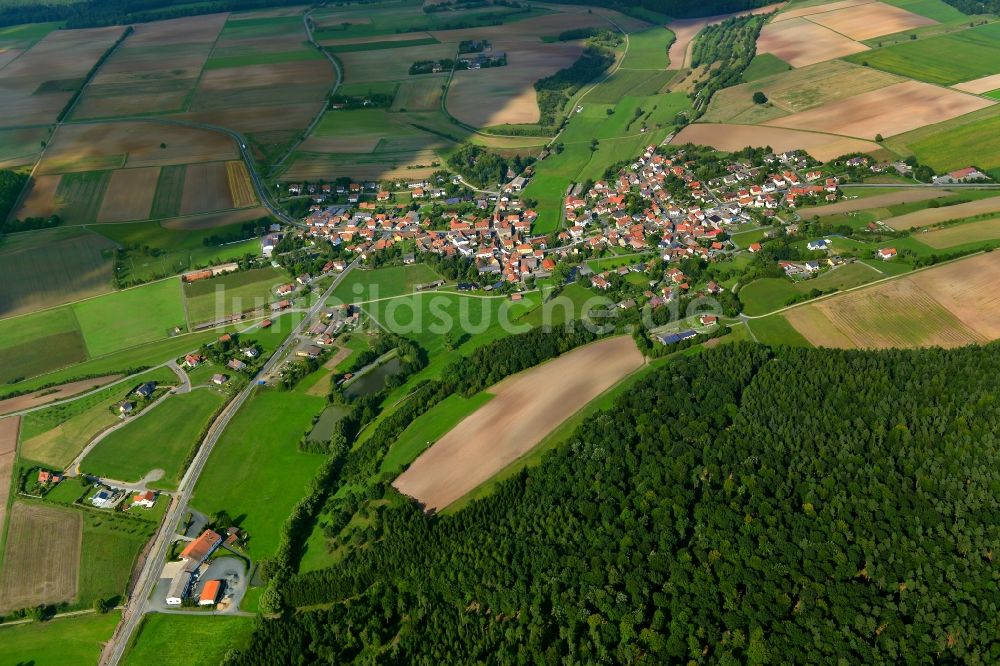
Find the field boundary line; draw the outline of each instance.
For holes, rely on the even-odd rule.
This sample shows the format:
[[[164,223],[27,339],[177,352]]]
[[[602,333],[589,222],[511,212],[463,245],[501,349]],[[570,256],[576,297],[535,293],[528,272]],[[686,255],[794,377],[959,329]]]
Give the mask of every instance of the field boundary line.
[[[184,100],[181,106],[180,112],[185,113],[190,112],[190,107],[199,86],[202,80],[208,63],[215,51],[231,15],[231,12],[226,12],[226,19],[222,24],[200,69],[198,76]]]

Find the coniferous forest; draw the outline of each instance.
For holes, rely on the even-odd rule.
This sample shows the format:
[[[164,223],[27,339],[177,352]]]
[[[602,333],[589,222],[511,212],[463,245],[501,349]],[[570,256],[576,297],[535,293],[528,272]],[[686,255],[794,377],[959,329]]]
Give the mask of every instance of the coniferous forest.
[[[379,515],[369,529],[370,543],[350,553],[336,568],[291,578],[283,594],[289,606],[313,608],[260,622],[249,646],[226,657],[230,664],[384,663],[641,663],[998,663],[1000,657],[1000,454],[998,450],[1000,347],[879,352],[773,349],[746,344],[728,346],[671,361],[642,380],[610,410],[592,416],[542,463],[501,485],[496,493],[450,516],[426,516],[408,502]]]

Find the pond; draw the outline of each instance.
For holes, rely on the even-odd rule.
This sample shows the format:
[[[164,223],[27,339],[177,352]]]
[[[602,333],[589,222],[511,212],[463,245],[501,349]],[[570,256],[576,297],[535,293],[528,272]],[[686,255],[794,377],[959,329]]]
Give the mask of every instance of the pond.
[[[402,362],[397,356],[393,356],[378,365],[362,371],[363,373],[351,382],[344,390],[344,395],[350,398],[363,397],[379,391],[384,387],[386,378],[398,374],[402,371]]]
[[[330,439],[336,425],[348,412],[349,408],[344,405],[329,405],[322,413],[320,417],[307,437],[307,440],[311,442],[324,442]]]

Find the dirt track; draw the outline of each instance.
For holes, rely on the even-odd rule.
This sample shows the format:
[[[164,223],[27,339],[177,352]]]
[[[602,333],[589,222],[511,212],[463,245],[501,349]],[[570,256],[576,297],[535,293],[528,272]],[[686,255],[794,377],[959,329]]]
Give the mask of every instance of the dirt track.
[[[417,500],[428,509],[442,509],[488,480],[505,467],[528,452],[561,423],[585,405],[643,364],[644,360],[630,337],[617,337],[582,347],[542,365],[506,379],[488,390],[496,397],[460,423],[419,457],[393,484],[400,492]]]

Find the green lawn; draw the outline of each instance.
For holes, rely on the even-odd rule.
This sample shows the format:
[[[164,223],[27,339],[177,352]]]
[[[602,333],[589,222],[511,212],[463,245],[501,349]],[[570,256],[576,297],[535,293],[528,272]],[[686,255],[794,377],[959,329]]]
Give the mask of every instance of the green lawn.
[[[812,345],[791,325],[783,315],[778,314],[756,319],[748,320],[747,325],[757,341],[763,344],[811,347]]]
[[[84,606],[90,606],[95,599],[111,600],[115,603],[119,602],[125,593],[135,561],[146,542],[153,534],[160,518],[165,511],[168,500],[162,497],[158,503],[158,507],[140,516],[118,516],[86,511],[84,515],[83,538],[77,602]]]
[[[185,331],[187,326],[181,295],[180,279],[169,279],[83,301],[72,306],[91,357],[99,356],[167,337],[176,326]]]
[[[137,481],[154,469],[164,469],[164,478],[153,485],[170,489],[176,487],[184,470],[182,466],[189,454],[199,444],[199,439],[215,413],[226,403],[226,395],[214,389],[200,389],[187,394],[173,396],[145,415],[141,415],[130,424],[106,437],[80,464],[83,472],[126,481]]]
[[[203,616],[170,615],[153,613],[145,616],[133,642],[123,660],[123,664],[141,666],[163,662],[165,655],[184,653],[184,663],[188,666],[214,666],[222,662],[226,653],[231,649],[244,646],[253,630],[255,620],[249,617]]]
[[[394,297],[412,293],[416,285],[432,283],[443,278],[429,266],[420,263],[406,266],[396,266],[372,270],[355,270],[350,272],[333,292],[333,300],[340,303],[349,303],[364,302],[382,298]]]
[[[752,316],[762,315],[786,307],[790,298],[808,293],[813,289],[846,289],[864,284],[883,277],[866,265],[859,263],[852,263],[826,272],[812,279],[793,281],[787,278],[763,278],[750,283],[740,289],[739,296],[746,314]]]
[[[844,59],[859,64],[867,64],[873,67],[919,80],[944,85],[950,85],[979,78],[996,73],[1000,57],[1000,24],[994,23],[972,28],[956,33],[903,42],[892,46],[851,55]]]
[[[211,279],[197,281],[184,286],[188,316],[191,322],[216,321],[227,315],[254,309],[278,299],[274,288],[291,281],[286,272],[270,267],[222,275]]]
[[[196,487],[193,505],[198,509],[209,514],[223,509],[239,521],[242,528],[249,533],[249,550],[254,559],[270,558],[277,548],[284,522],[292,508],[306,493],[310,482],[324,460],[324,456],[299,452],[297,447],[301,436],[312,427],[312,418],[325,408],[326,399],[287,392],[263,391],[254,395],[236,415],[215,446]]]
[[[755,56],[746,70],[744,70],[742,78],[744,82],[751,82],[760,79],[792,69],[790,65],[773,54],[767,53],[763,53]]]
[[[105,615],[93,614],[75,617],[59,618],[43,623],[36,622],[12,626],[0,626],[0,640],[3,663],[36,666],[64,666],[68,664],[97,664],[104,644],[110,639],[120,618],[120,613],[115,611]]]
[[[559,295],[545,302],[522,317],[519,321],[534,326],[548,325],[553,326],[559,326],[569,320],[582,319],[589,309],[595,307],[602,308],[607,307],[610,301],[606,297],[578,284],[574,283],[566,286]]]

